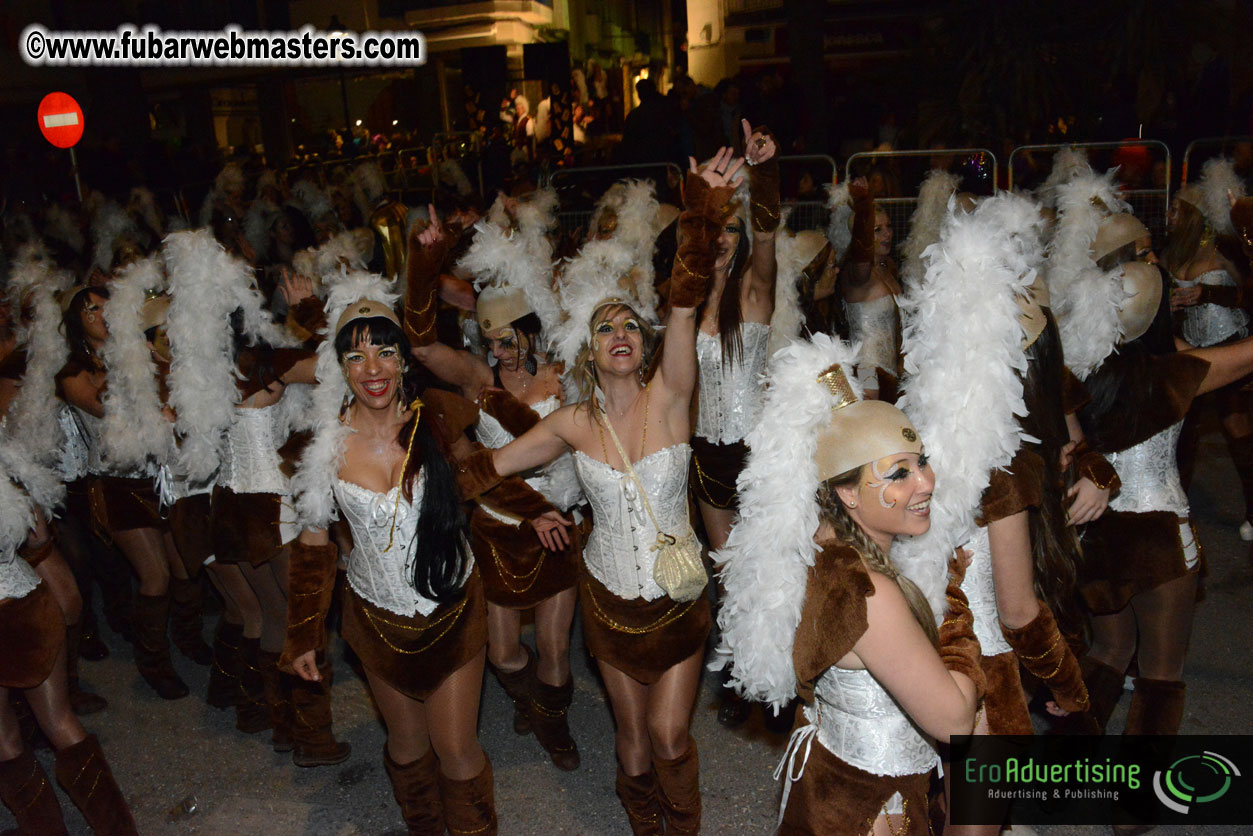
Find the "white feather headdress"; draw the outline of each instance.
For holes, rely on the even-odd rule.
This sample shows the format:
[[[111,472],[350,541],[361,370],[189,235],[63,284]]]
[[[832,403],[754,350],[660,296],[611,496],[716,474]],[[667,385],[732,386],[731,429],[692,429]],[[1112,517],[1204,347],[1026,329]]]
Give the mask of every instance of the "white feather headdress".
[[[827,187],[829,218],[826,232],[828,240],[832,243],[837,263],[841,263],[852,241],[852,222],[853,208],[851,195],[846,182]]]
[[[650,283],[646,288],[636,281],[637,253],[615,238],[588,241],[576,256],[567,263],[558,286],[558,294],[565,317],[554,330],[554,337],[550,349],[567,370],[573,369],[582,350],[590,339],[590,318],[602,304],[612,300],[620,300],[631,306],[636,313],[653,324],[658,322],[654,290]]]
[[[151,257],[129,264],[112,284],[110,297],[105,303],[104,314],[109,325],[109,336],[102,349],[102,357],[108,370],[108,385],[102,399],[104,410],[101,443],[103,455],[112,466],[122,470],[143,467],[150,459],[163,464],[172,448],[173,435],[170,423],[164,418],[156,377],[156,366],[145,338],[142,311],[146,297],[162,289],[164,278],[156,258]]]
[[[63,502],[65,495],[65,485],[52,469],[37,462],[29,454],[16,440],[11,438],[0,439],[0,481],[8,482],[9,477],[18,483],[30,499],[44,511],[45,516],[50,518],[57,507]],[[0,515],[6,514],[6,510],[0,510]],[[8,500],[0,498],[0,504]]]
[[[177,415],[175,428],[181,440],[176,456],[176,472],[194,484],[206,482],[220,466],[224,441],[239,395],[236,385],[230,317],[237,305],[238,288],[247,287],[251,279],[249,266],[226,252],[207,229],[170,234],[166,239],[163,251],[172,299],[167,316],[167,331],[171,344],[170,403]]]
[[[1217,233],[1224,235],[1232,235],[1236,232],[1230,218],[1230,204],[1228,196],[1228,190],[1238,199],[1245,196],[1245,186],[1243,180],[1235,171],[1233,162],[1230,158],[1222,157],[1209,159],[1204,165],[1199,183],[1201,192],[1200,209],[1209,223]]]
[[[352,430],[338,419],[348,390],[336,353],[334,328],[344,310],[350,305],[363,299],[370,299],[394,307],[400,297],[380,275],[354,272],[342,276],[331,286],[326,305],[327,329],[317,351],[316,373],[318,381],[312,392],[312,420],[313,438],[303,454],[292,481],[297,517],[303,527],[325,528],[335,517],[332,487],[338,475],[346,441]]]
[[[713,558],[724,565],[720,573],[725,592],[718,617],[722,637],[711,668],[730,666],[731,681],[747,698],[771,704],[777,712],[797,694],[792,649],[806,590],[808,573],[818,548],[813,538],[819,526],[819,510],[816,497],[820,482],[815,458],[819,431],[830,423],[835,397],[817,378],[834,364],[842,366],[857,398],[862,394],[851,371],[857,362],[855,348],[826,334],[816,334],[811,341],[797,341],[777,352],[770,362],[761,420],[746,438],[750,453],[737,482],[741,512],[723,548]]]
[[[73,215],[60,204],[55,202],[48,205],[44,219],[44,232],[46,237],[63,243],[76,253],[82,254],[85,244],[84,236]]]
[[[821,242],[826,240],[822,233],[812,230],[793,233],[786,229],[787,214],[781,219],[780,232],[775,239],[776,265],[775,298],[770,324],[768,354],[771,355],[799,336],[803,319],[800,303],[800,286],[804,270],[818,254],[810,244],[809,236],[819,236]]]
[[[312,279],[315,283],[315,292],[320,296],[324,295],[326,285],[332,282],[346,270],[355,271],[367,269],[367,254],[362,253],[354,232],[342,232],[332,237],[319,247],[307,249],[293,255],[293,266],[296,272]]]
[[[363,221],[368,221],[377,201],[387,193],[387,183],[383,172],[378,163],[372,162],[361,163],[352,173],[353,191],[353,197],[362,215]]]
[[[982,202],[971,214],[957,210],[953,199],[942,224],[939,241],[924,252],[925,274],[900,302],[903,316],[902,349],[906,374],[899,406],[910,417],[923,440],[936,475],[929,531],[915,538],[898,538],[892,549],[892,562],[924,592],[939,623],[944,618],[947,565],[954,549],[970,539],[983,493],[994,469],[1007,467],[1025,439],[1017,419],[1026,414],[1022,376],[1028,369],[1017,300],[1026,297],[1043,255],[1040,239],[1041,216],[1035,203],[1019,195],[1003,193]]]
[[[110,270],[115,254],[115,246],[118,239],[124,236],[138,237],[138,228],[131,217],[116,203],[109,201],[101,205],[92,220],[91,231],[93,246],[93,265],[106,273]]]
[[[655,195],[655,186],[651,181],[630,179],[616,182],[597,203],[588,228],[594,235],[601,217],[607,210],[615,213],[617,222],[611,237],[636,254],[637,263],[633,269],[635,285],[644,304],[656,308],[659,301],[654,288],[655,272],[652,258],[660,230],[655,225],[661,207]]]
[[[328,196],[314,182],[307,180],[301,180],[292,186],[290,203],[303,212],[311,224],[316,224],[325,216],[334,214],[334,209]],[[369,220],[367,215],[363,220]]]
[[[958,175],[939,169],[933,169],[927,175],[920,188],[917,204],[911,218],[908,236],[902,246],[903,263],[901,269],[901,285],[907,288],[921,280],[926,268],[922,262],[922,252],[939,239],[941,226],[951,197],[956,193],[960,180]]]
[[[1061,186],[1080,176],[1092,176],[1092,170],[1086,151],[1074,148],[1062,148],[1054,154],[1052,167],[1047,179],[1035,190],[1035,198],[1043,207],[1057,208],[1058,191]]]
[[[25,304],[31,307],[33,315],[29,326],[19,331],[19,345],[26,348],[27,365],[20,387],[9,408],[6,422],[7,432],[16,445],[27,451],[40,465],[51,466],[57,461],[62,435],[58,419],[59,401],[56,395],[55,376],[66,361],[69,348],[60,332],[61,310],[57,300],[58,294],[70,285],[72,279],[67,272],[54,270],[42,248],[29,244],[18,255],[9,278],[8,294],[16,312]]]

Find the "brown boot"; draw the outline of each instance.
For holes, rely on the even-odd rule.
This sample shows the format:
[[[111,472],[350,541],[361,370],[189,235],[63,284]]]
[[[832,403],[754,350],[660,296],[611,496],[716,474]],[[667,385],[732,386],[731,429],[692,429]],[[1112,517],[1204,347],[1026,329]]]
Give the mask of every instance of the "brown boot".
[[[450,836],[494,836],[497,832],[497,821],[494,803],[493,773],[490,761],[485,756],[485,764],[479,775],[467,780],[452,780],[440,772],[437,776],[447,829]]]
[[[320,682],[312,682],[294,676],[291,695],[292,707],[292,718],[293,764],[302,767],[313,767],[338,764],[346,760],[351,752],[351,744],[338,741],[333,736],[333,721],[330,702],[330,691],[333,679],[333,670],[329,660],[319,655],[318,669],[322,677]]]
[[[239,685],[240,647],[243,637],[243,625],[226,621],[224,618],[219,620],[214,636],[212,648],[213,656],[213,664],[210,670],[206,701],[211,706],[221,709],[236,706],[241,700],[242,692]]]
[[[67,682],[69,696],[72,710],[77,716],[86,716],[104,710],[108,705],[107,700],[99,695],[83,690],[80,683],[78,672],[82,634],[80,625],[76,624],[66,628]]]
[[[672,836],[686,836],[700,833],[702,807],[699,783],[699,758],[695,741],[689,737],[689,748],[676,759],[653,758],[659,790],[658,797],[667,822],[666,832]]]
[[[1182,719],[1185,700],[1185,682],[1160,680],[1137,677],[1124,731],[1124,735],[1176,735]]]
[[[58,781],[81,812],[93,831],[101,836],[137,836],[136,826],[127,803],[114,778],[97,739],[94,735],[88,735],[84,740],[56,753],[56,775]]]
[[[210,665],[213,660],[213,651],[203,638],[203,584],[198,580],[170,578],[171,607],[170,614],[170,630],[172,642],[182,655],[200,665]]]
[[[259,657],[264,689],[264,700],[267,707],[270,725],[272,729],[271,741],[275,752],[285,753],[292,751],[291,722],[291,705],[290,690],[278,666],[279,652],[260,651]]]
[[[1050,608],[1045,602],[1039,601],[1040,611],[1032,621],[1019,628],[1011,629],[1002,625],[1002,634],[1013,649],[1023,667],[1043,682],[1051,691],[1058,706],[1066,711],[1077,712],[1088,711],[1089,697],[1077,659],[1060,632]]]
[[[573,771],[579,767],[581,760],[576,744],[570,733],[567,716],[573,693],[573,682],[571,678],[563,686],[551,686],[537,679],[535,683],[535,696],[532,706],[532,723],[537,739],[549,754],[554,765],[565,771]]]
[[[533,729],[531,711],[536,682],[536,661],[533,651],[524,643],[522,647],[527,657],[525,665],[517,671],[506,672],[489,663],[488,667],[514,704],[513,728],[516,734],[522,735],[530,733]]]
[[[1089,710],[1085,712],[1075,712],[1056,720],[1053,725],[1053,733],[1075,735],[1102,735],[1110,717],[1120,698],[1123,690],[1124,676],[1121,672],[1089,655],[1085,655],[1078,661],[1089,696]]]
[[[55,793],[45,773],[30,749],[24,748],[17,758],[0,762],[0,798],[16,819],[18,834],[38,834],[42,836],[64,836],[67,832]]]
[[[616,792],[627,814],[633,836],[662,836],[663,830],[661,806],[658,799],[657,773],[652,769],[642,775],[628,776],[619,765],[616,782]]]
[[[141,675],[157,694],[164,699],[171,700],[183,698],[189,693],[188,688],[175,671],[172,665],[167,631],[170,600],[168,595],[152,596],[139,594],[136,599],[134,610],[136,664]]]
[[[271,728],[269,708],[265,699],[265,688],[260,659],[260,638],[243,637],[240,642],[239,669],[240,673],[239,680],[240,700],[236,705],[236,729],[246,734],[256,734]]]
[[[416,761],[403,765],[396,764],[384,746],[384,766],[392,784],[393,792],[407,826],[409,836],[444,836],[445,827],[439,782],[438,761],[432,749]]]

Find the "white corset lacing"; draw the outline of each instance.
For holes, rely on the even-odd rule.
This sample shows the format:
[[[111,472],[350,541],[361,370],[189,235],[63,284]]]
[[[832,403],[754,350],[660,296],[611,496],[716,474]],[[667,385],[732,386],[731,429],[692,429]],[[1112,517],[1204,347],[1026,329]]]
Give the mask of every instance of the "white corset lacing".
[[[1182,330],[1185,340],[1194,346],[1205,347],[1214,345],[1231,337],[1245,337],[1248,333],[1249,314],[1242,309],[1226,307],[1218,304],[1203,303],[1183,308]],[[1219,269],[1205,272],[1192,281],[1175,280],[1175,285],[1185,288],[1203,285],[1236,287],[1237,283],[1225,270]]]
[[[1179,422],[1135,446],[1107,456],[1119,476],[1121,488],[1117,496],[1110,500],[1108,509],[1118,512],[1141,513],[1155,511],[1173,512],[1179,519],[1180,541],[1184,554],[1186,566],[1191,570],[1198,562],[1198,547],[1194,531],[1189,521],[1189,509],[1187,497],[1181,483],[1176,461],[1176,447],[1183,425]]]
[[[62,481],[68,483],[87,475],[89,451],[88,442],[72,408],[67,404],[61,403],[58,409],[57,417],[62,433],[62,440],[55,472]]]
[[[738,361],[724,365],[721,338],[698,330],[697,339],[698,379],[699,387],[698,410],[694,434],[717,444],[729,444],[743,440],[757,421],[761,410],[763,387],[761,377],[767,363],[770,329],[768,324],[747,322],[740,325],[742,354]]]
[[[281,542],[286,543],[295,538],[300,531],[291,499],[289,480],[281,471],[282,460],[277,451],[284,441],[279,436],[284,400],[259,408],[236,407],[227,435],[219,482],[236,494],[259,493],[277,494],[280,498],[280,514],[279,525]]]
[[[525,479],[526,483],[539,492],[558,509],[565,511],[582,503],[583,499],[579,489],[571,455],[566,452]],[[515,437],[492,416],[484,411],[480,411],[475,433],[479,442],[492,449],[498,449],[513,441]],[[560,400],[554,395],[529,406],[543,419],[562,406]],[[499,521],[516,527],[523,522],[481,505],[485,513]],[[575,512],[576,524],[581,520],[581,515]]]
[[[425,484],[425,471],[420,471],[415,483],[412,503],[405,500],[396,486],[384,494],[341,479],[335,481],[334,490],[337,503],[353,533],[353,549],[347,561],[347,580],[357,594],[376,606],[402,616],[429,615],[439,604],[418,594],[412,582],[419,543],[413,543]],[[393,514],[395,514],[395,528],[392,532]]]
[[[589,572],[613,594],[623,599],[642,598],[651,602],[665,594],[653,578],[654,552],[658,532],[638,494],[638,488],[631,476],[581,452],[574,453],[576,473],[592,510],[594,525],[584,547],[584,560]],[[633,463],[633,468],[644,486],[653,511],[663,531],[680,539],[690,533],[687,498],[687,478],[691,449],[687,443],[680,443],[655,452]]]
[[[40,578],[26,560],[18,555],[16,546],[11,546],[0,551],[0,599],[18,599],[23,598],[36,588],[40,582]]]
[[[878,384],[875,369],[880,369],[895,376],[897,369],[897,333],[898,323],[894,296],[886,295],[869,301],[845,304],[851,343],[860,343],[857,377],[864,388],[878,389]]]
[[[973,628],[980,645],[982,655],[992,656],[1011,651],[1011,647],[1005,639],[1000,627],[987,528],[977,527],[969,541],[962,546],[971,552],[971,562],[967,568],[961,587],[967,598],[973,617]]]
[[[785,779],[779,817],[781,824],[792,784],[802,778],[814,738],[831,753],[846,763],[871,774],[896,777],[921,774],[942,766],[934,742],[919,729],[869,671],[833,667],[825,671],[816,684],[813,704],[802,707],[808,723],[793,732],[783,757],[774,774],[774,780]],[[890,815],[903,813],[903,800],[898,791],[886,803],[882,812]]]

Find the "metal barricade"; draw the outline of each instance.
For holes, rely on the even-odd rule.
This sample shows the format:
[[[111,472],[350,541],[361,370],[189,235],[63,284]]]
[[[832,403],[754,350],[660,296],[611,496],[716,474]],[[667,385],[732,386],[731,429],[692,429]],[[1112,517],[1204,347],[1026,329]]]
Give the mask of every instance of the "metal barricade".
[[[845,181],[864,176],[870,183],[872,192],[881,195],[875,198],[876,207],[885,210],[892,228],[894,247],[899,248],[908,236],[911,218],[918,202],[918,190],[929,171],[938,168],[958,174],[962,179],[958,189],[982,196],[994,194],[998,182],[999,162],[990,149],[973,147],[949,149],[921,149],[863,152],[852,154],[845,163]]]
[[[653,181],[659,202],[678,205],[680,201],[679,187],[684,173],[675,163],[643,163],[638,164],[559,169],[550,176],[549,183],[557,192],[559,200],[557,215],[563,234],[586,228],[596,202],[616,182],[623,179],[645,179]]]
[[[1237,162],[1237,168],[1247,171],[1253,167],[1253,136],[1243,135],[1241,136],[1230,136],[1199,138],[1192,141],[1186,146],[1181,167],[1181,185],[1187,184],[1191,178],[1199,179],[1204,162],[1213,157],[1222,156],[1233,156]]]
[[[838,180],[838,166],[832,157],[825,155],[787,155],[779,157],[781,186],[781,206],[787,217],[787,227],[794,231],[810,229],[824,229],[827,224],[827,216],[825,186]]]
[[[1073,149],[1086,151],[1095,171],[1103,171],[1118,165],[1120,179],[1124,186],[1121,193],[1131,206],[1136,215],[1150,230],[1158,247],[1164,241],[1169,204],[1172,160],[1169,147],[1162,141],[1137,139],[1123,141],[1027,145],[1014,148],[1010,155],[1008,166],[1010,190],[1034,189],[1046,179],[1052,167],[1052,156],[1061,149]]]

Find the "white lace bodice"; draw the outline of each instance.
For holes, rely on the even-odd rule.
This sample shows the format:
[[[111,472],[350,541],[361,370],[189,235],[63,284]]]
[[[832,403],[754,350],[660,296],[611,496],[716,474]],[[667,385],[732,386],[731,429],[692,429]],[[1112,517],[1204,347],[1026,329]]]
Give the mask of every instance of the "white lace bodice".
[[[894,376],[897,372],[898,320],[895,299],[890,294],[869,301],[845,304],[851,342],[860,344],[857,376],[864,388],[878,389],[876,367]]]
[[[1202,347],[1212,346],[1234,336],[1243,337],[1248,335],[1249,314],[1244,310],[1210,303],[1203,303],[1183,308],[1182,332],[1186,341],[1195,346]],[[1185,288],[1203,285],[1236,287],[1236,280],[1222,269],[1208,271],[1189,281],[1176,280],[1175,285]]]
[[[17,552],[16,547],[8,547],[0,551],[0,599],[14,599],[26,597],[40,582],[40,578],[31,566]]]
[[[594,525],[585,545],[584,558],[588,571],[610,591],[620,598],[654,600],[665,594],[653,578],[657,532],[639,496],[635,481],[627,474],[577,451],[574,458],[579,481],[592,509]],[[658,523],[666,533],[681,538],[690,532],[687,497],[687,478],[691,447],[681,442],[644,457],[632,465],[645,488]]]
[[[425,485],[425,473],[420,471],[415,484],[412,504],[399,495],[399,487],[394,487],[386,493],[379,493],[341,479],[335,481],[334,492],[338,506],[351,528],[354,546],[347,563],[347,580],[355,592],[376,606],[402,616],[428,615],[436,609],[437,603],[418,594],[412,585],[417,551],[421,546],[413,542],[419,515],[421,499]],[[396,528],[392,531],[393,515]]]
[[[1108,508],[1113,511],[1137,513],[1152,511],[1165,511],[1174,513],[1179,518],[1180,544],[1188,568],[1194,567],[1199,559],[1199,549],[1194,531],[1189,520],[1189,508],[1187,496],[1182,486],[1177,466],[1176,449],[1183,425],[1179,422],[1133,447],[1107,456],[1119,476],[1121,488],[1117,496],[1111,499]]]
[[[156,477],[158,470],[158,466],[150,462],[139,467],[121,470],[115,469],[106,462],[102,454],[101,439],[104,421],[77,407],[71,407],[82,432],[81,436],[87,447],[87,473],[94,475],[107,475],[126,478]]]
[[[526,483],[542,494],[556,507],[564,511],[582,503],[582,495],[574,475],[572,457],[566,452],[525,479]],[[480,410],[478,423],[475,429],[476,439],[485,446],[494,449],[499,449],[515,439],[492,415]],[[558,396],[551,396],[530,406],[541,418],[546,417],[562,406]],[[496,519],[513,524],[518,523],[485,507],[482,509]]]
[[[971,563],[967,568],[961,587],[967,598],[973,617],[973,628],[981,647],[982,655],[993,656],[1013,650],[1001,632],[997,605],[987,527],[979,526],[964,547],[971,552]]]
[[[237,494],[252,493],[270,493],[285,496],[289,493],[288,479],[281,471],[281,458],[277,452],[283,441],[277,437],[276,430],[281,401],[266,407],[258,408],[236,407],[227,435],[222,466],[220,482]]]
[[[724,364],[720,336],[697,331],[697,355],[699,370],[699,407],[693,434],[715,443],[728,444],[742,440],[757,421],[761,409],[763,386],[761,379],[767,362],[770,331],[769,324],[746,322],[741,324],[742,357],[739,362]]]
[[[58,422],[61,428],[62,442],[56,467],[56,473],[62,481],[68,483],[83,477],[89,473],[89,445],[73,409],[68,404],[62,403],[58,410]]]

